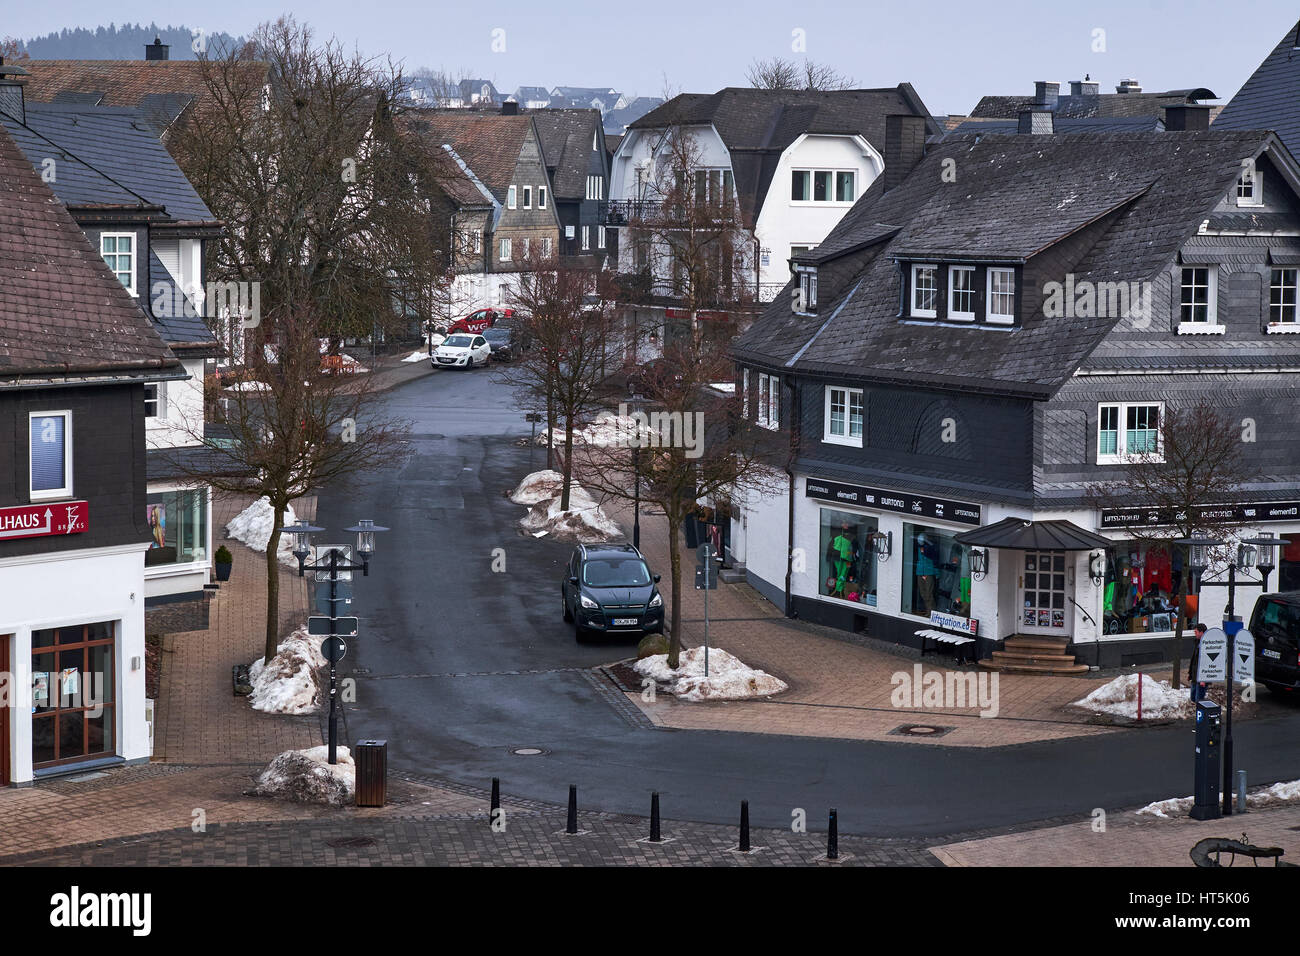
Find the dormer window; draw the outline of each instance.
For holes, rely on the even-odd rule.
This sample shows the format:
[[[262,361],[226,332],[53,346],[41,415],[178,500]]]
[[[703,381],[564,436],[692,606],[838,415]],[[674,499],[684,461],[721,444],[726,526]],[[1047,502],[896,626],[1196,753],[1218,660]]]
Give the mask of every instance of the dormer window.
[[[1007,268],[989,268],[987,274],[987,317],[989,322],[1000,324],[1013,324],[1015,319],[1015,270]]]
[[[913,264],[911,271],[911,316],[918,318],[936,318],[938,307],[938,266],[931,264]]]
[[[796,265],[794,269],[800,283],[792,302],[793,311],[797,313],[810,314],[817,312],[817,267]]]
[[[977,302],[976,279],[976,269],[972,266],[951,266],[949,270],[948,318],[952,320],[965,321],[974,321],[976,317]]]
[[[1244,168],[1236,186],[1236,202],[1239,207],[1257,207],[1263,205],[1262,186],[1262,177],[1260,171],[1251,163],[1250,165]]]

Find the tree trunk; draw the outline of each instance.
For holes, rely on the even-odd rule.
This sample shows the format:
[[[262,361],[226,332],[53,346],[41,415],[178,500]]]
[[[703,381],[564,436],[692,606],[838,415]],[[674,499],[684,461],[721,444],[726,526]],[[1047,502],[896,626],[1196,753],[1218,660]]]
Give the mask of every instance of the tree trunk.
[[[1181,641],[1184,624],[1184,618],[1183,614],[1188,581],[1191,572],[1187,560],[1184,560],[1183,571],[1180,577],[1180,582],[1176,602],[1174,637],[1171,657],[1173,670],[1171,681],[1171,687],[1178,690],[1181,686]]]
[[[267,570],[267,598],[264,661],[269,664],[276,653],[278,645],[278,627],[279,623],[278,606],[279,584],[278,546],[280,538],[280,529],[284,523],[285,506],[277,503],[274,507],[274,525],[267,546],[266,554]]]
[[[561,511],[569,510],[572,480],[573,444],[573,419],[570,414],[566,419],[566,426],[564,444],[563,477],[561,501]]]
[[[554,399],[551,391],[548,387],[546,416],[547,426],[547,462],[546,466],[547,470],[554,470],[554,459],[553,436],[555,422]]]
[[[679,657],[681,649],[681,609],[682,573],[680,551],[678,545],[678,536],[680,532],[681,520],[671,508],[668,512],[668,539],[669,547],[672,603],[669,645],[667,664],[669,668],[676,669],[679,665]]]

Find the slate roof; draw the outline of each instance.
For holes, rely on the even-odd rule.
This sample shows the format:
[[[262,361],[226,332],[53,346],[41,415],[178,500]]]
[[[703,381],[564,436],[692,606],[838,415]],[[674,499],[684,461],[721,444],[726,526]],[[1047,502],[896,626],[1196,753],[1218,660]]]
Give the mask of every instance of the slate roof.
[[[0,119],[33,165],[39,168],[46,157],[55,159],[56,179],[51,185],[61,201],[70,206],[107,203],[150,204],[165,207],[168,219],[214,225],[218,223],[138,109],[78,105],[28,103],[25,124],[5,114]]]
[[[1215,128],[1232,129],[1273,129],[1293,154],[1300,155],[1300,21],[1284,36],[1214,121]]]
[[[727,88],[712,94],[681,94],[632,123],[628,129],[659,129],[677,125],[712,125],[731,154],[735,186],[748,222],[760,207],[782,154],[801,134],[860,134],[883,155],[886,115],[908,114],[926,117],[929,134],[941,131],[909,83],[893,88],[834,91],[804,91]]]
[[[593,109],[547,109],[530,112],[541,142],[545,164],[551,173],[553,194],[558,199],[584,199],[586,195],[586,181],[590,164],[592,138],[601,121],[600,111]]]
[[[549,91],[546,87],[538,86],[518,86],[512,95],[521,106],[529,100],[535,100],[550,101],[552,97]]]
[[[65,103],[72,99],[81,105],[100,105],[141,108],[156,129],[164,129],[184,110],[202,103],[206,99],[207,87],[204,77],[202,60],[28,60],[22,64],[32,74],[25,88],[27,102]],[[251,82],[264,82],[268,69],[265,63],[248,61],[243,68],[249,71]]]
[[[738,360],[808,373],[887,382],[925,382],[930,386],[1042,398],[1050,396],[1082,364],[1118,319],[1029,316],[1014,330],[931,324],[901,320],[896,260],[903,252],[957,255],[977,261],[1022,258],[1111,215],[1087,247],[1074,252],[1069,268],[1078,281],[1141,281],[1163,269],[1239,175],[1241,159],[1277,142],[1267,133],[1212,131],[1195,132],[950,136],[930,150],[902,184],[886,193],[880,177],[833,229],[824,246],[851,250],[866,236],[880,240],[861,253],[865,261],[858,274],[836,283],[814,317],[791,313],[788,287],[732,347]],[[944,183],[944,160],[954,161],[958,181]]]
[[[1162,117],[1155,115],[1136,116],[1103,116],[1079,118],[1054,116],[1054,128],[1056,133],[1099,132],[1159,131],[1165,129]],[[952,135],[965,135],[971,133],[1017,133],[1018,119],[1009,120],[988,118],[984,119],[965,119],[948,132]]]
[[[664,103],[663,98],[642,96],[634,99],[624,107],[608,110],[604,114],[603,120],[606,130],[616,134],[622,134],[629,125]]]
[[[0,130],[0,379],[21,376],[52,378],[125,372],[177,373],[184,370],[135,302],[86,239],[85,235],[5,130]]]
[[[1163,116],[1164,107],[1183,105],[1217,97],[1206,87],[1162,92],[1122,93],[1101,93],[1093,95],[1059,94],[1054,114],[1058,117],[1071,118]],[[983,96],[970,114],[970,118],[1016,118],[1021,111],[1034,108],[1035,96]]]
[[[435,146],[450,145],[494,195],[498,202],[504,202],[525,141],[533,122],[531,114],[505,115],[453,109],[411,109],[402,114],[399,121],[406,131],[425,137]]]

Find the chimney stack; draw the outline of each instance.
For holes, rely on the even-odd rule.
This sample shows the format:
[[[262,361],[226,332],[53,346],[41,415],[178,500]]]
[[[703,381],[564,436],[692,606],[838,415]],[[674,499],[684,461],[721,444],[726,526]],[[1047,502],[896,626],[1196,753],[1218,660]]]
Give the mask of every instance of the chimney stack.
[[[1136,79],[1122,79],[1116,89],[1116,93],[1120,94],[1137,93],[1142,93],[1142,88]]]
[[[500,114],[509,116],[518,115],[519,111],[519,103],[512,97],[505,100],[501,106]]]
[[[25,104],[23,87],[28,81],[30,74],[26,69],[15,65],[5,64],[3,57],[0,57],[0,112],[25,123]]]
[[[169,59],[169,45],[162,43],[160,36],[156,35],[152,44],[146,44],[145,49],[145,61],[165,61]]]
[[[1099,95],[1099,83],[1090,80],[1090,76],[1086,74],[1084,80],[1070,82],[1071,95],[1076,96],[1095,96]]]
[[[1211,107],[1207,105],[1195,104],[1185,104],[1176,106],[1165,107],[1165,129],[1170,132],[1183,131],[1204,131],[1209,129],[1209,118]]]
[[[917,164],[924,155],[927,131],[926,117],[913,114],[891,114],[886,116],[884,154],[884,188],[886,192],[899,185]]]
[[[1060,86],[1059,82],[1049,81],[1036,81],[1035,86],[1035,106],[1053,111],[1057,108]]]
[[[1023,110],[1018,113],[1018,133],[1029,135],[1050,135],[1054,133],[1054,116],[1051,110],[1036,107],[1032,109]]]

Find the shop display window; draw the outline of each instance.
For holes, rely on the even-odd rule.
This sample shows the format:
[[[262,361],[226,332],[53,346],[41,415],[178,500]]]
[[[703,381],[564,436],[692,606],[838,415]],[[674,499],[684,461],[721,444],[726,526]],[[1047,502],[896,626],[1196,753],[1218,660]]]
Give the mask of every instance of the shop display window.
[[[205,489],[163,492],[147,495],[146,518],[152,538],[144,560],[147,566],[203,561],[206,557],[207,533],[207,498]]]
[[[959,532],[905,523],[903,537],[903,582],[902,609],[906,612],[926,617],[935,610],[965,617],[970,616],[971,575],[968,549],[955,541],[955,535]]]
[[[820,546],[819,591],[821,595],[873,606],[877,603],[877,578],[876,557],[870,537],[878,528],[878,521],[872,517],[829,509],[820,509]]]
[[[35,769],[115,753],[115,723],[114,624],[107,622],[36,630],[32,634],[32,762]]]
[[[1177,595],[1180,588],[1184,565],[1182,550],[1158,543],[1120,542],[1107,550],[1107,566],[1103,599],[1104,628],[1107,634],[1171,632],[1174,627]],[[1184,603],[1185,628],[1191,628],[1197,621],[1198,595],[1190,592]]]

